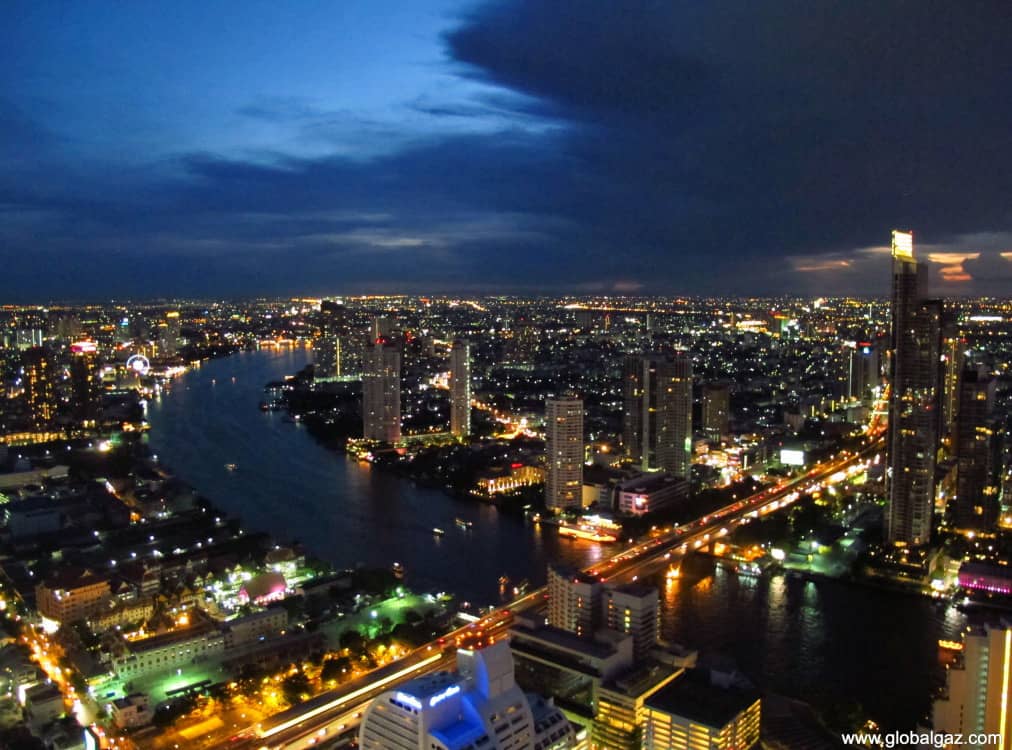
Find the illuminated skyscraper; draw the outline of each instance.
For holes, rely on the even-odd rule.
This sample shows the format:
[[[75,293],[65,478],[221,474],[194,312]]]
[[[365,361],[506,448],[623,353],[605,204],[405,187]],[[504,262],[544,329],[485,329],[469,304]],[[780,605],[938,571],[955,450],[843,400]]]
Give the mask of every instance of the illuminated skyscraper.
[[[957,326],[949,320],[943,325],[942,342],[942,383],[941,406],[941,427],[940,438],[948,441],[949,455],[955,455],[956,422],[960,392],[960,378],[964,367],[967,342],[960,333]]]
[[[546,399],[546,450],[547,454],[546,505],[549,510],[558,511],[580,507],[582,500],[583,466],[584,462],[583,421],[583,401],[577,398]]]
[[[452,347],[450,359],[450,390],[451,412],[450,418],[451,432],[455,437],[467,437],[471,431],[471,396],[470,373],[470,343],[464,340],[456,340]]]
[[[99,409],[99,379],[97,369],[97,353],[93,342],[81,342],[71,346],[72,356],[70,367],[71,391],[71,410],[75,421],[81,424],[93,423],[97,418]]]
[[[716,441],[729,434],[729,416],[730,412],[729,389],[727,384],[710,383],[704,387],[702,397],[702,407],[703,431],[708,439]]]
[[[687,479],[690,475],[692,439],[692,359],[687,351],[678,351],[671,355],[654,354],[642,357],[628,357],[625,367],[623,440],[626,454],[637,462],[642,470],[662,470]]]
[[[345,323],[344,306],[324,299],[321,303],[318,333],[313,345],[314,353],[315,376],[325,378],[338,377],[342,375],[342,337]]]
[[[55,367],[52,355],[49,350],[42,347],[34,347],[25,350],[22,354],[24,391],[33,423],[37,429],[44,429],[50,426],[56,414],[57,403],[56,398]]]
[[[940,339],[941,303],[926,299],[926,269],[915,260],[911,232],[893,231],[892,250],[893,265],[892,288],[892,348],[890,362],[888,505],[886,524],[887,541],[894,544],[920,546],[930,540],[935,486],[934,477],[938,445],[940,382]]]
[[[381,337],[370,342],[365,348],[363,363],[363,436],[367,439],[393,443],[399,441],[401,434],[401,352],[398,345]]]
[[[164,357],[175,357],[181,342],[181,324],[180,313],[177,311],[168,311],[165,315],[164,325],[160,328],[161,332],[161,352]]]
[[[862,401],[870,398],[873,389],[880,385],[880,367],[879,352],[875,343],[871,341],[856,341],[853,348],[847,347],[848,360],[846,397],[853,400]]]
[[[964,369],[960,379],[955,435],[955,452],[957,459],[956,519],[958,528],[980,531],[993,531],[998,521],[1001,462],[998,422],[994,407],[996,382],[982,366]]]

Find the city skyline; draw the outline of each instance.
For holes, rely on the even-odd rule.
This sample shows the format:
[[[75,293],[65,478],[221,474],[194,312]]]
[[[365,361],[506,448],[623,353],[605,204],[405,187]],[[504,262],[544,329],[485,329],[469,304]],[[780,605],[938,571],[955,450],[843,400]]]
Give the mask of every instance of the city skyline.
[[[1011,22],[1001,2],[978,3],[973,14],[943,3],[821,3],[795,14],[772,2],[698,8],[631,2],[619,15],[609,3],[463,2],[390,2],[380,4],[207,6],[177,3],[171,15],[156,9],[13,4],[5,7],[0,47],[11,60],[0,75],[0,201],[3,229],[1,294],[14,301],[259,294],[344,294],[370,292],[781,293],[884,292],[885,233],[893,226],[913,227],[939,294],[1000,292],[1012,277],[1012,222],[1005,197],[1012,156],[1003,134],[1010,116],[1008,101],[993,93],[1012,87],[1001,46]]]

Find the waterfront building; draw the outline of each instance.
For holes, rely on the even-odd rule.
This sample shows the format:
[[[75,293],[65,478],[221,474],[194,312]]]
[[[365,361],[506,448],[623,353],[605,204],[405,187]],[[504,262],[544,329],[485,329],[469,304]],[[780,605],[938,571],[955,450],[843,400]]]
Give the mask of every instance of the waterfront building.
[[[670,508],[687,499],[690,493],[690,482],[685,478],[667,473],[642,475],[622,482],[617,486],[618,509],[620,513],[637,516],[645,515]]]
[[[958,406],[955,423],[956,485],[956,524],[959,529],[979,531],[993,531],[997,524],[1000,511],[999,500],[1001,461],[998,418],[995,413],[995,396],[996,382],[982,366],[965,369],[960,376]]]
[[[711,441],[718,442],[724,437],[729,435],[730,401],[730,393],[729,386],[724,383],[710,383],[704,386],[702,393],[702,425],[705,436]]]
[[[941,306],[938,301],[926,299],[926,267],[915,260],[912,233],[894,230],[892,242],[892,347],[890,360],[889,451],[887,482],[888,508],[886,515],[886,536],[889,543],[901,546],[922,546],[930,541],[935,490],[935,471],[939,424],[940,336]]]
[[[546,506],[550,511],[557,512],[582,506],[583,467],[584,463],[583,421],[584,417],[583,402],[580,398],[566,397],[546,400],[546,451],[547,455]]]
[[[401,351],[399,345],[388,339],[380,337],[372,340],[365,348],[363,363],[363,435],[365,439],[394,443],[400,439],[401,433]]]
[[[459,339],[452,344],[450,360],[450,394],[451,410],[450,421],[451,433],[456,437],[465,438],[471,434],[471,394],[470,371],[470,345],[468,341]]]
[[[163,357],[171,358],[176,356],[181,342],[181,324],[180,313],[177,311],[166,311],[164,321],[160,327],[160,352]]]
[[[592,725],[590,746],[591,750],[641,750],[643,730],[647,720],[646,700],[683,673],[683,669],[666,664],[652,663],[636,668],[618,678],[602,683],[597,691],[596,710]]]
[[[344,305],[327,300],[322,300],[317,333],[313,344],[315,373],[316,378],[332,378],[339,377],[343,374],[342,351],[342,335],[345,325],[345,312]]]
[[[25,395],[33,424],[38,430],[50,426],[56,415],[57,405],[55,363],[51,352],[43,347],[33,347],[25,350],[22,355],[22,377]]]
[[[439,672],[414,679],[377,697],[366,710],[359,732],[359,743],[362,750],[567,750],[576,747],[576,733],[572,725],[550,700],[524,693],[515,681],[513,660],[507,643],[500,642],[479,650],[457,650],[457,672]]]
[[[758,692],[718,681],[715,674],[704,670],[689,670],[653,694],[645,701],[646,713],[641,750],[669,750],[673,748],[697,748],[709,750],[747,750],[758,746],[760,738],[761,702]]]
[[[601,625],[601,608],[603,585],[594,577],[572,568],[550,565],[548,569],[548,623],[553,627],[581,636],[591,636]]]
[[[988,624],[969,629],[957,651],[956,663],[947,667],[946,684],[942,696],[933,703],[933,727],[936,732],[962,735],[967,738],[972,734],[993,734],[1005,739],[1012,733],[1012,713],[1009,709],[1009,691],[1012,684],[1012,624],[1003,619],[999,625]],[[974,749],[991,748],[997,745],[968,745]]]
[[[621,585],[606,585],[602,595],[603,623],[608,630],[632,636],[633,640],[633,658],[638,663],[643,663],[651,652],[657,645],[661,614],[658,589],[636,583]]]
[[[678,351],[670,355],[653,354],[645,356],[627,358],[624,370],[623,442],[626,455],[635,461],[643,471],[663,470],[681,477],[689,477],[691,466],[692,432],[692,362],[690,352]]]

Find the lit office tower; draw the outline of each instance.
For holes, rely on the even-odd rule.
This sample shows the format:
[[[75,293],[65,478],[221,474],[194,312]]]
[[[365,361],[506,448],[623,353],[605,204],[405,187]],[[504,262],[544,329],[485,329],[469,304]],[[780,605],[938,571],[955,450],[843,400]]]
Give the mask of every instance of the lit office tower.
[[[998,417],[995,413],[995,398],[996,382],[982,365],[963,370],[960,381],[955,433],[955,452],[957,459],[956,512],[958,528],[979,531],[992,531],[998,522],[1001,460]]]
[[[730,409],[729,388],[727,384],[710,383],[703,388],[702,399],[702,407],[703,429],[706,436],[709,440],[718,441],[723,437],[729,434],[729,419]]]
[[[966,746],[978,748],[1008,748],[1012,735],[1012,709],[1009,705],[1008,693],[1012,686],[1012,625],[1003,619],[1000,625],[986,625],[969,629],[954,664],[947,670],[946,679],[947,685],[942,697],[933,703],[933,727],[936,732],[951,734],[996,734],[1001,736],[1001,742]]]
[[[366,439],[395,443],[401,438],[401,354],[399,346],[381,337],[370,341],[365,348],[363,360],[363,435]]]
[[[692,437],[692,363],[690,353],[678,350],[672,355],[655,354],[642,357],[628,357],[625,366],[623,441],[627,455],[635,460],[643,470],[662,470],[684,478],[690,477]]]
[[[606,588],[604,593],[603,604],[605,626],[610,630],[631,635],[633,639],[634,659],[639,662],[645,659],[657,643],[659,627],[660,610],[658,589],[637,584],[628,584]]]
[[[177,311],[168,311],[165,315],[164,327],[161,328],[161,351],[163,356],[168,357],[174,357],[178,353],[181,337],[181,324],[180,313]]]
[[[450,389],[451,411],[450,419],[451,433],[457,437],[467,437],[471,431],[471,396],[470,373],[470,344],[465,340],[458,340],[453,343],[450,359]]]
[[[55,380],[55,367],[51,353],[43,347],[33,347],[24,351],[22,357],[22,373],[24,390],[33,423],[37,429],[44,429],[50,425],[55,416],[57,406]]]
[[[546,399],[546,448],[547,456],[546,505],[549,510],[556,512],[580,507],[582,500],[583,466],[584,462],[583,423],[583,401],[578,398]]]
[[[550,565],[548,569],[548,621],[550,626],[582,636],[592,637],[601,625],[601,606],[603,586],[597,579],[574,568]]]
[[[892,348],[890,362],[888,501],[886,534],[888,543],[917,546],[926,544],[930,540],[935,484],[934,479],[939,428],[940,332],[941,304],[936,300],[926,300],[926,268],[914,259],[912,233],[894,230],[892,242]]]
[[[874,388],[878,387],[880,383],[880,363],[878,347],[871,341],[856,341],[852,349],[848,347],[847,390],[846,396],[852,400],[863,401],[869,399]]]

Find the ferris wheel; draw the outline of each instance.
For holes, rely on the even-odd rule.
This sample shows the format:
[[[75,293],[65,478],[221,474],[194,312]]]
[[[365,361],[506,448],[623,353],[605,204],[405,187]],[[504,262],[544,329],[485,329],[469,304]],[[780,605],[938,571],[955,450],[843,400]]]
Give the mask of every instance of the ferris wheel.
[[[150,370],[150,363],[147,357],[141,354],[133,354],[126,362],[127,369],[132,371],[139,376],[146,376]]]

